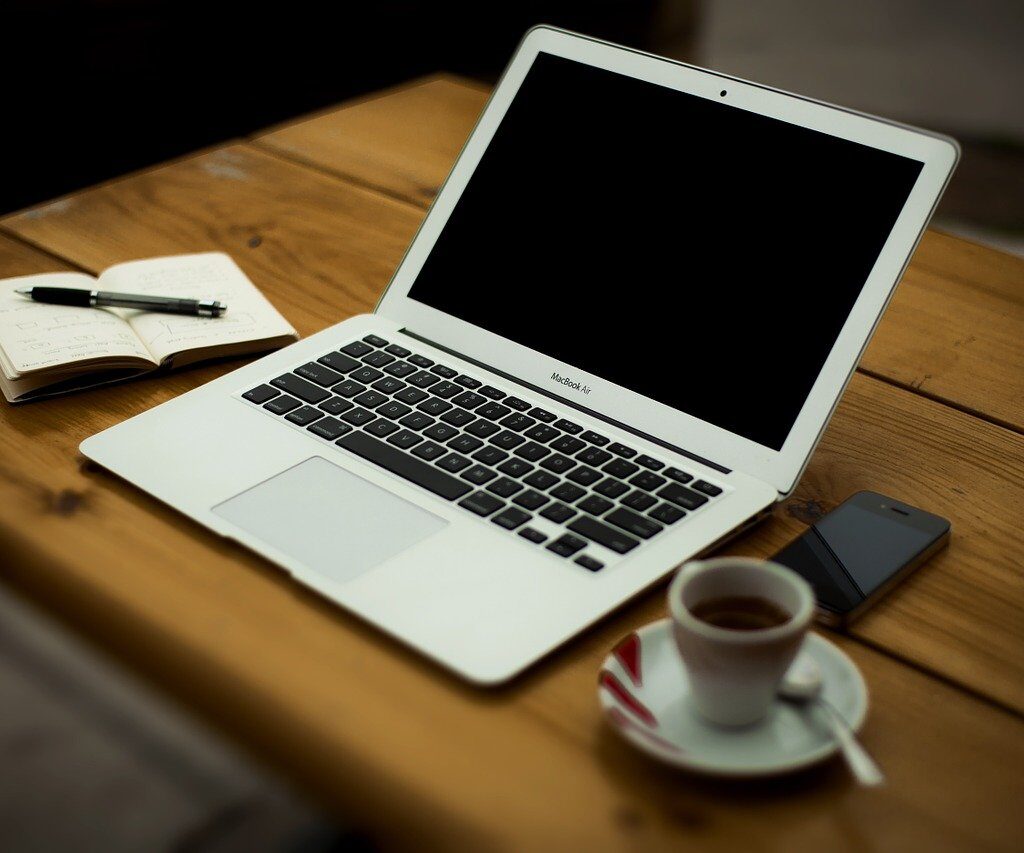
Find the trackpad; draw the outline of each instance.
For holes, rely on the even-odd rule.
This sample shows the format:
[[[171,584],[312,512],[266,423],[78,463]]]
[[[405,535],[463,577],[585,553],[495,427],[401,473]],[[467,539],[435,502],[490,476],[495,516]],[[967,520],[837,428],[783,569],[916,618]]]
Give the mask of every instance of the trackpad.
[[[349,581],[444,528],[447,521],[319,457],[313,457],[213,507],[213,512],[320,574],[339,582]]]

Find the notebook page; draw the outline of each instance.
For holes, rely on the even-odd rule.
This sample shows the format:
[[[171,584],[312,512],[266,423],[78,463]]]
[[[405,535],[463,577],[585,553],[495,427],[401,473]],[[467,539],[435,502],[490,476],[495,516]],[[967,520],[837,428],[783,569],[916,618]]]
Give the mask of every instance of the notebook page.
[[[246,276],[230,257],[222,253],[203,253],[158,258],[129,262],[110,267],[100,275],[98,287],[102,290],[216,300],[226,303],[229,309],[221,316],[214,318],[135,311],[122,312],[138,336],[158,363],[171,355],[193,349],[202,349],[296,334],[294,330]]]
[[[44,304],[35,302],[15,292],[16,288],[36,286],[70,287],[95,289],[96,281],[90,276],[79,273],[51,273],[0,280],[0,346],[3,356],[0,360],[5,374],[12,380],[18,374],[102,358],[138,358],[152,361],[151,356],[126,321],[113,310]]]

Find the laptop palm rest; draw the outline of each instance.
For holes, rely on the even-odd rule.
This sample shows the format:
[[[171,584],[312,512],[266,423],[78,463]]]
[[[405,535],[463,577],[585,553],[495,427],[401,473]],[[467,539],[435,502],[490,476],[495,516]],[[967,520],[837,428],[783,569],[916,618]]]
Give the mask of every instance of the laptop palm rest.
[[[447,521],[319,457],[312,457],[213,507],[213,512],[307,567],[337,582],[350,581],[447,526]]]

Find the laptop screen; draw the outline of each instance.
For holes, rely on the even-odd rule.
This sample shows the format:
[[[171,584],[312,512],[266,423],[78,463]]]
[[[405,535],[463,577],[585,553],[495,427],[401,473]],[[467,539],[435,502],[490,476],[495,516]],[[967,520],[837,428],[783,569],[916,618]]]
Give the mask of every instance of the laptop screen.
[[[921,162],[778,120],[541,52],[533,64],[409,292],[409,297],[775,450],[781,449],[923,166]]]

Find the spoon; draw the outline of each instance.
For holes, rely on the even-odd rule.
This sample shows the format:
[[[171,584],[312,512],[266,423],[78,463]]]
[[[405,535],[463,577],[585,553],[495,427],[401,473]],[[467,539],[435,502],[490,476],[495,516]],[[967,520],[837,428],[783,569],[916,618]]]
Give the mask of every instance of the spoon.
[[[861,785],[871,787],[881,785],[885,779],[879,767],[859,743],[849,725],[832,705],[822,697],[823,679],[820,668],[814,660],[805,656],[797,661],[787,672],[778,689],[779,697],[796,704],[808,705],[815,703],[826,712],[828,722],[852,774]]]

